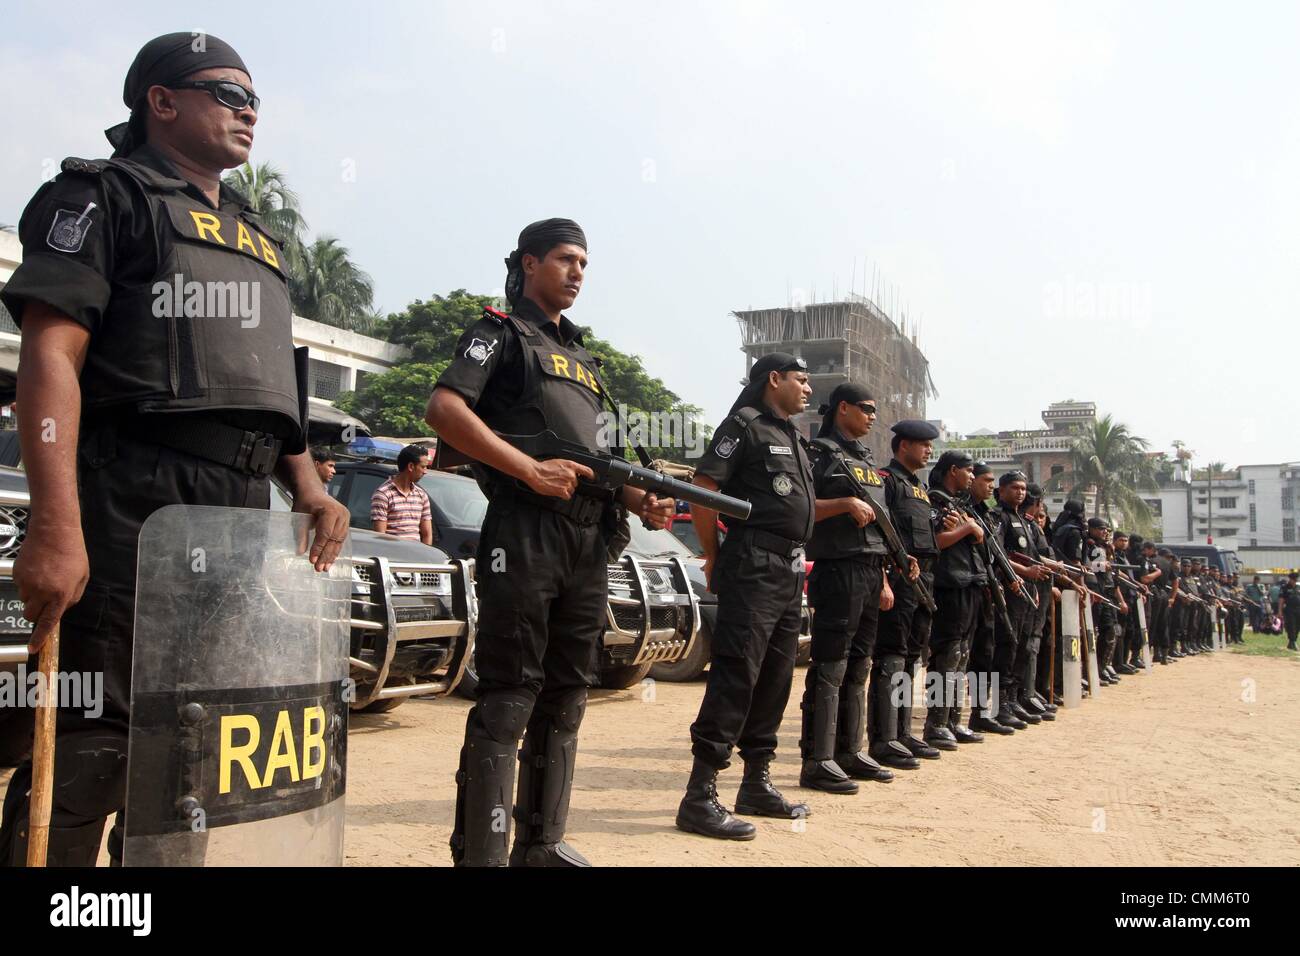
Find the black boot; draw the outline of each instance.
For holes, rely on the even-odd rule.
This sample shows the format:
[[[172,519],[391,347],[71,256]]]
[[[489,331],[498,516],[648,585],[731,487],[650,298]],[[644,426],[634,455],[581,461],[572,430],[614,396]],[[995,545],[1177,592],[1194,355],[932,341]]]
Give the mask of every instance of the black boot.
[[[867,657],[849,660],[844,683],[840,689],[838,718],[836,724],[835,761],[846,774],[854,779],[886,783],[893,780],[894,775],[869,756],[863,748],[866,728],[866,684],[870,661]]]
[[[1015,728],[991,716],[983,716],[976,711],[972,713],[969,725],[972,731],[981,731],[1005,736],[1014,734]]]
[[[791,804],[770,781],[770,757],[745,759],[742,782],[737,794],[735,812],[740,815],[752,815],[788,819],[803,819],[811,815],[811,809],[804,803]]]
[[[934,706],[927,705],[923,734],[923,743],[942,751],[954,751],[958,749],[957,737],[948,729],[949,715],[952,709],[952,701],[956,693],[956,675],[951,672],[940,672],[940,678],[942,699]]]
[[[585,710],[587,690],[584,686],[552,701],[539,701],[528,724],[519,758],[520,762],[518,792],[514,815],[518,827],[509,860],[511,866],[544,867],[590,867],[589,861],[562,839],[565,832],[575,765],[578,732]]]
[[[908,748],[899,741],[898,709],[893,702],[893,675],[902,671],[905,665],[904,657],[893,655],[882,657],[873,669],[870,686],[871,705],[868,717],[869,756],[883,765],[896,769],[917,769],[921,765]]]
[[[805,692],[801,704],[802,715],[801,754],[803,761],[800,774],[800,786],[840,794],[855,794],[860,788],[833,759],[838,717],[840,688],[847,669],[847,661],[833,662],[811,662],[807,669]]]
[[[953,706],[949,709],[948,716],[947,728],[959,744],[979,743],[984,741],[984,736],[962,724],[961,717],[966,695],[965,690],[965,676],[961,671],[966,666],[964,660],[959,666],[959,670],[954,688]]]
[[[685,795],[680,803],[675,823],[678,829],[715,838],[745,841],[755,839],[756,829],[753,824],[738,819],[718,802],[716,785],[718,770],[695,758]]]
[[[1012,714],[1027,724],[1038,724],[1042,722],[1042,718],[1039,715],[1031,713],[1027,710],[1013,697],[1008,699],[1007,704]]]
[[[532,695],[523,692],[497,691],[482,695],[468,716],[465,739],[456,776],[457,790],[454,824],[450,844],[456,866],[506,866],[508,861],[509,822],[512,814],[517,742],[527,723],[534,703]]]

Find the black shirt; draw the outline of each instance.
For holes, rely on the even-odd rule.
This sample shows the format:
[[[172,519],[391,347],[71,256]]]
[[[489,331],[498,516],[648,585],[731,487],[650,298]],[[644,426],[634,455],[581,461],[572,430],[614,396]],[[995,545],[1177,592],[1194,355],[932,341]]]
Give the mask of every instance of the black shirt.
[[[746,427],[738,411],[721,422],[695,472],[713,479],[724,494],[751,501],[751,516],[745,523],[724,514],[721,519],[729,529],[743,527],[761,530],[799,542],[805,542],[811,537],[814,521],[814,497],[811,467],[798,430],[790,420],[777,417],[764,405],[754,407],[759,413]]]
[[[93,335],[99,331],[105,308],[116,287],[146,282],[157,274],[165,238],[163,224],[154,222],[144,193],[126,184],[125,177],[114,175],[90,176],[64,172],[40,188],[24,210],[19,223],[19,236],[23,249],[23,260],[0,293],[0,299],[20,326],[25,300],[42,301],[87,328]],[[56,217],[85,213],[87,219],[76,251],[66,251],[50,240]],[[128,158],[172,178],[183,179],[172,163],[152,146],[143,145]],[[248,209],[247,201],[223,184],[220,188],[219,210],[237,214]],[[182,192],[211,207],[209,199],[191,182]]]
[[[851,497],[862,498],[858,485],[873,489],[875,500],[883,505],[883,483],[872,465],[871,451],[859,440],[849,438],[833,427],[827,438],[837,443],[849,458],[843,459],[813,446],[811,464],[816,498],[825,500]],[[833,515],[817,523],[814,534],[817,548],[825,543],[830,553],[845,552],[847,542],[852,541],[854,550],[861,555],[882,555],[888,553],[888,548],[878,522],[874,521],[859,529],[855,521],[847,514]],[[845,468],[855,467],[848,459],[864,464],[856,484],[845,473]],[[810,560],[814,559],[815,550],[810,546],[809,553]]]
[[[103,326],[107,305],[118,290],[145,283],[156,276],[171,241],[165,222],[155,221],[147,197],[123,175],[63,172],[38,190],[20,217],[19,234],[24,258],[0,294],[0,299],[21,327],[24,305],[29,300],[43,302],[86,328],[91,333],[91,350],[96,349],[96,336],[131,335],[131,329]],[[181,414],[200,415],[240,427],[289,437],[283,418],[273,413],[254,410],[189,410]],[[263,229],[244,197],[223,184],[219,188],[219,203],[215,208],[197,185],[187,181],[180,192],[212,209],[241,216]],[[128,158],[162,175],[185,181],[172,162],[148,143],[135,149]],[[72,252],[66,243],[56,244],[54,230],[56,220],[85,213],[85,224]]]
[[[491,419],[495,413],[514,407],[522,396],[525,382],[523,362],[524,351],[514,332],[493,318],[482,318],[461,335],[451,362],[440,375],[436,386],[454,389],[483,419]],[[563,345],[582,344],[582,336],[577,326],[562,314],[558,326],[530,299],[522,296],[512,309],[512,315],[537,327],[543,335]],[[542,429],[545,425],[540,419],[530,434]]]

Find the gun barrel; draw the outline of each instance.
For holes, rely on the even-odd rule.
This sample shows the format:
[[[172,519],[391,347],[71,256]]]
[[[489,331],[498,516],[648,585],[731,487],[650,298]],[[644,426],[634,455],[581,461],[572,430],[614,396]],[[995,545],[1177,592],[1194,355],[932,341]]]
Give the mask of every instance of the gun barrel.
[[[657,471],[627,464],[628,472],[624,482],[633,487],[665,497],[670,497],[743,520],[748,519],[753,505],[748,501],[731,497],[672,477]]]

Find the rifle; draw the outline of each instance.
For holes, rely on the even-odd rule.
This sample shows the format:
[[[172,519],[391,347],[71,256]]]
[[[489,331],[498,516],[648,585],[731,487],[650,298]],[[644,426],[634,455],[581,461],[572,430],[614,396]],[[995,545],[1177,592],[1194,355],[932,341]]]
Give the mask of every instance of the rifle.
[[[1010,617],[1004,588],[1002,584],[992,572],[992,562],[986,542],[981,545],[990,572],[988,576],[990,592],[996,611],[1000,616],[1008,633],[1014,633],[1015,629]],[[937,489],[932,489],[929,493],[932,498],[936,499],[945,509],[965,514],[970,512],[956,499]]]
[[[947,503],[953,508],[963,512],[977,522],[984,534],[984,541],[992,561],[1009,581],[1020,580],[1000,542],[977,512],[941,491],[931,491],[930,495],[937,495],[942,503]],[[1038,609],[1039,603],[1027,581],[1022,581],[1019,595],[1028,602],[1034,610]]]
[[[916,594],[919,602],[933,615],[937,608],[932,595],[920,575],[914,581],[908,578],[910,571],[910,557],[890,517],[888,509],[866,486],[859,482],[850,469],[844,464],[842,456],[836,456],[836,461],[840,469],[839,474],[846,477],[860,498],[866,501],[875,514],[875,522],[879,527],[885,539],[893,562],[903,579],[909,583]]]
[[[619,457],[592,451],[581,445],[562,439],[553,432],[548,430],[532,435],[525,436],[496,433],[507,443],[538,460],[563,459],[590,467],[595,476],[594,485],[605,490],[616,491],[626,484],[663,497],[670,497],[743,520],[749,518],[752,503],[673,478],[653,469],[636,466]],[[447,468],[476,461],[440,439],[438,446],[438,468]]]
[[[1086,587],[1084,583],[1084,572],[1062,563],[1043,558],[1033,558],[1015,551],[1014,556],[1028,563],[1041,565],[1061,577],[1066,578],[1081,595],[1086,595],[1118,611],[1118,606],[1103,596]],[[1071,580],[1077,575],[1078,581]]]

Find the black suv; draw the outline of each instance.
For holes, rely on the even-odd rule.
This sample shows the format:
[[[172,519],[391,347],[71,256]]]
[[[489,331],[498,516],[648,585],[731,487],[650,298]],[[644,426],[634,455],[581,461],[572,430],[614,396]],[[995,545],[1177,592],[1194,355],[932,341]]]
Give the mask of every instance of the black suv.
[[[633,541],[618,562],[609,565],[609,604],[600,665],[600,687],[627,688],[641,681],[656,663],[676,661],[688,655],[699,630],[699,599],[703,578],[698,562],[666,531],[648,532],[633,519]],[[430,498],[439,546],[457,559],[468,560],[474,557],[488,501],[474,480],[456,474],[430,471],[419,482]],[[397,471],[390,462],[338,460],[329,491],[350,509],[353,529],[370,528],[370,499],[377,486]],[[471,660],[461,684],[461,694],[472,697],[477,685]]]

